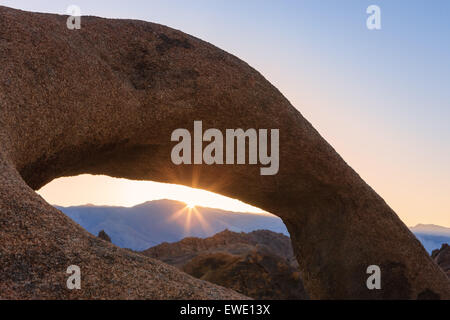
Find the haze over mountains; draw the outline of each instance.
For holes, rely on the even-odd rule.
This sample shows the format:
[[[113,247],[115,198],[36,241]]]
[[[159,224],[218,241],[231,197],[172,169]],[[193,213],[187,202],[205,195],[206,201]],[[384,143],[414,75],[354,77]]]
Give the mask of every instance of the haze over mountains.
[[[187,208],[185,203],[171,200],[157,200],[144,203],[130,208],[122,207],[93,206],[91,205],[71,207],[56,207],[95,236],[103,229],[111,238],[113,243],[120,247],[141,251],[164,242],[177,242],[186,237],[192,237],[205,238],[227,229],[236,232],[248,232],[264,229],[290,236],[281,219],[275,216],[246,213],[238,213],[209,208],[197,207],[191,209]]]
[[[430,253],[434,250],[440,248],[442,244],[450,243],[450,228],[447,228],[435,225],[429,224],[418,224],[417,226],[410,228],[410,229],[421,242],[428,252]]]
[[[187,208],[185,203],[171,200],[157,200],[144,203],[130,208],[122,207],[94,206],[90,205],[69,207],[55,206],[95,236],[104,229],[111,238],[113,243],[120,247],[141,251],[165,242],[176,242],[188,237],[208,238],[226,229],[236,232],[251,232],[257,230],[268,230],[290,236],[281,219],[275,216],[232,212],[209,208],[198,207],[191,209]],[[411,228],[412,231],[422,243],[429,253],[440,248],[443,243],[450,243],[450,228],[422,224]]]

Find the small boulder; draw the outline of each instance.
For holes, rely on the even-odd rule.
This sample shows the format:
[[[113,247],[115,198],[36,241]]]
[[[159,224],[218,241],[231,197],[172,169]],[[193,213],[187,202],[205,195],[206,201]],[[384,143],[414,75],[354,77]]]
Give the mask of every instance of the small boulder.
[[[98,235],[97,237],[103,240],[111,243],[112,242],[110,236],[103,230],[101,230]]]

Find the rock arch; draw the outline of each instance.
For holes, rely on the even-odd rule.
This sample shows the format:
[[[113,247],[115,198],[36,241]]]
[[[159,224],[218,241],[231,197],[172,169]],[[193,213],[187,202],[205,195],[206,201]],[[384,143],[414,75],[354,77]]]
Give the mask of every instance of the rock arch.
[[[307,290],[313,298],[416,298],[429,291],[442,298],[450,298],[450,282],[429,257],[420,244],[383,200],[349,167],[278,90],[247,64],[212,45],[178,31],[157,24],[128,20],[110,20],[83,16],[81,30],[71,31],[66,28],[66,16],[36,14],[0,7],[0,222],[0,298],[240,298],[236,293],[188,277],[167,266],[97,240],[43,200],[34,191],[57,177],[84,173],[192,185],[242,200],[280,216],[288,227]],[[174,166],[170,160],[170,133],[177,128],[191,128],[194,120],[202,120],[205,125],[223,130],[227,128],[280,128],[280,170],[277,176],[259,176],[259,166]],[[65,289],[66,267],[73,264],[79,265],[83,271],[83,289],[75,292]],[[366,267],[374,264],[379,265],[383,273],[383,290],[369,291],[366,287]]]

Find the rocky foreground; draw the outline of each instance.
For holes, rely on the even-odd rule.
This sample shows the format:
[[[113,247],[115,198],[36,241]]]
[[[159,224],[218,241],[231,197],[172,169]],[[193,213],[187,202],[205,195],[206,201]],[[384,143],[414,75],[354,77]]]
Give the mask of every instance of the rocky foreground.
[[[197,278],[211,282],[234,290],[247,296],[257,299],[307,299],[307,295],[303,286],[297,262],[294,256],[290,239],[284,235],[265,230],[248,233],[236,233],[227,230],[205,239],[195,238],[186,238],[181,241],[172,244],[166,243],[151,248],[143,252],[144,255],[161,260]]]
[[[226,230],[208,238],[204,239],[196,238],[187,238],[175,243],[164,243],[141,252],[145,255],[157,259],[174,266],[187,273],[197,278],[211,282],[234,290],[255,299],[309,299],[303,286],[297,262],[294,256],[290,238],[283,235],[266,230],[261,230],[248,233],[237,233]],[[433,252],[432,257],[439,266],[450,276],[450,247],[446,244],[440,249]]]

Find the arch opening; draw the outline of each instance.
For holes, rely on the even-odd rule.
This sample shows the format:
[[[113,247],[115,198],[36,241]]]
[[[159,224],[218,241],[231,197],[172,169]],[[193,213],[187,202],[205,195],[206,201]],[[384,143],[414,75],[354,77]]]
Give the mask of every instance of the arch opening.
[[[114,217],[118,221],[110,221],[112,225],[111,230],[122,224],[128,228],[123,232],[131,233],[127,237],[134,237],[151,240],[143,241],[137,246],[132,246],[123,241],[116,243],[120,247],[138,250],[146,249],[152,245],[168,242],[178,241],[185,237],[198,237],[202,238],[211,237],[220,232],[227,230],[235,232],[250,232],[258,230],[265,230],[282,234],[289,237],[289,232],[280,218],[263,210],[233,199],[208,191],[185,186],[172,184],[114,178],[106,176],[81,175],[73,177],[67,177],[56,179],[37,191],[47,202],[67,215],[78,223],[85,228],[92,234],[96,235],[103,229],[108,232],[107,220],[112,217],[103,213],[121,211],[128,212],[134,209],[143,208],[156,208],[160,211],[146,217],[145,225],[149,230],[143,229],[139,221],[129,222],[125,213]],[[101,218],[94,217],[90,220],[98,220],[94,224],[90,223],[88,214],[83,220],[77,215],[77,211],[91,211],[97,214],[91,208],[101,208]],[[167,228],[166,237],[158,237],[158,233],[156,228]],[[139,229],[142,234],[136,234],[134,229]],[[151,226],[155,218],[155,229]],[[154,231],[156,236],[151,236]]]
[[[81,175],[56,179],[37,191],[44,199],[92,234],[123,248],[131,250],[174,266],[195,277],[228,288],[255,299],[308,299],[308,295],[304,287],[297,261],[294,255],[288,232],[281,219],[260,209],[226,197],[203,190],[177,185],[165,184],[146,181],[135,181],[104,176]]]

